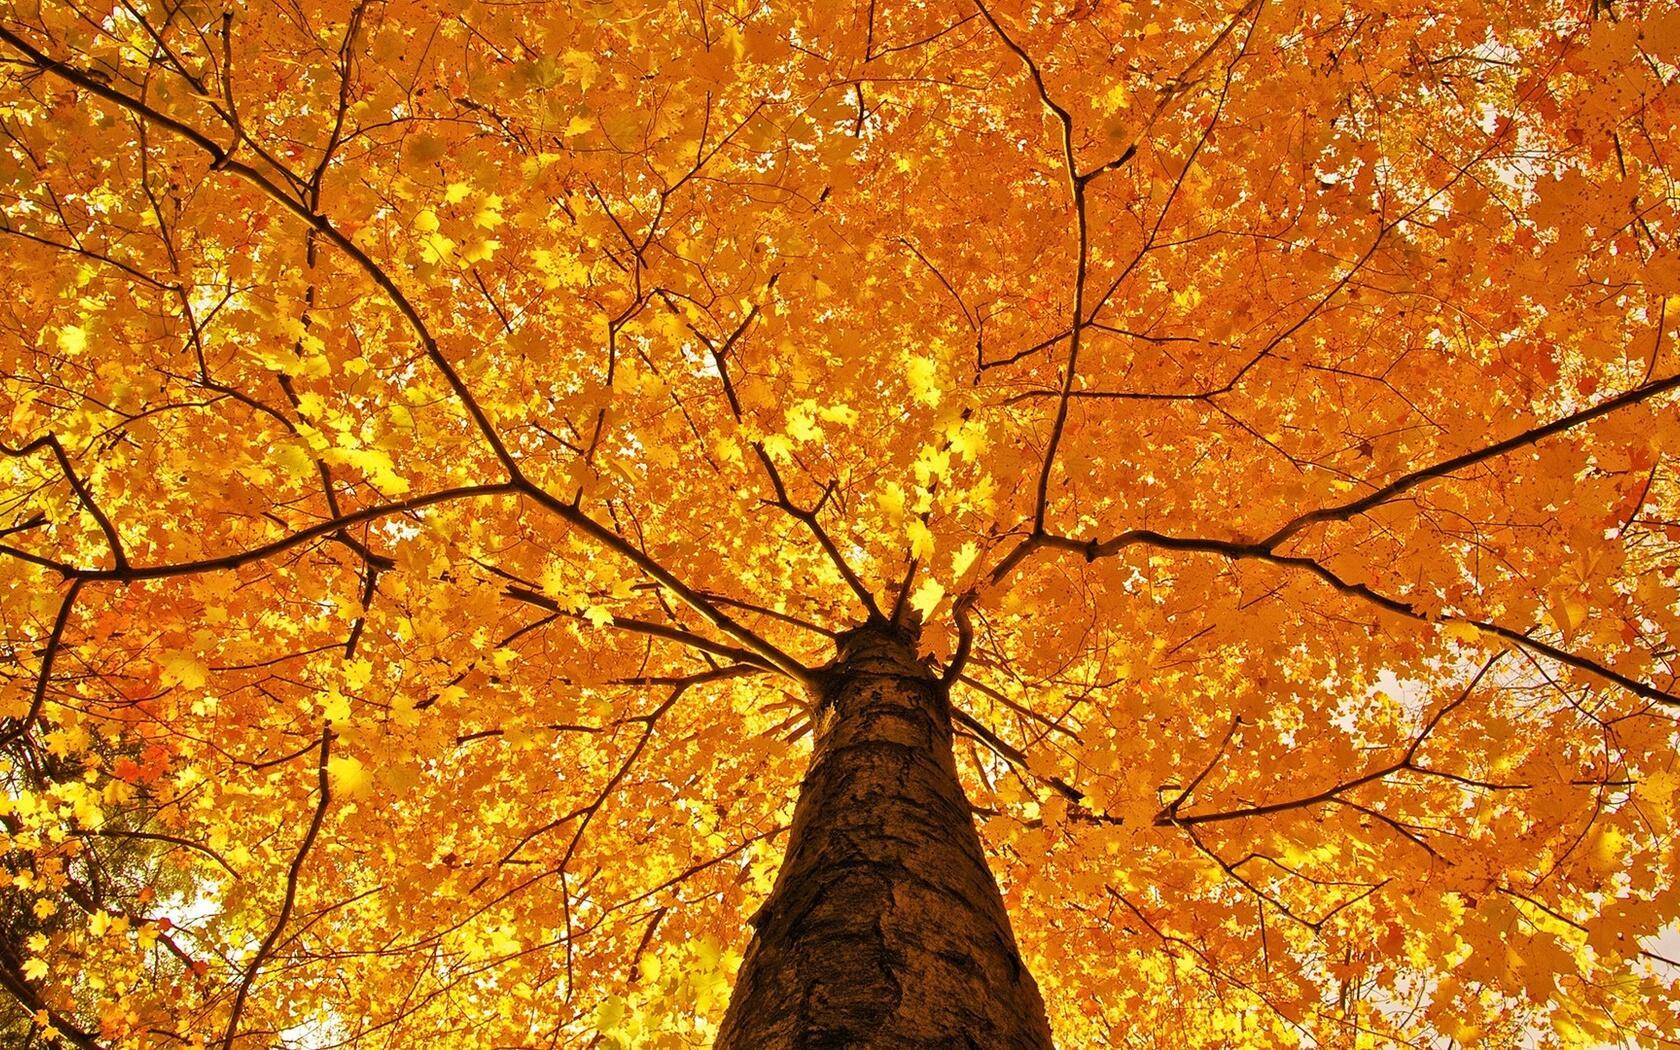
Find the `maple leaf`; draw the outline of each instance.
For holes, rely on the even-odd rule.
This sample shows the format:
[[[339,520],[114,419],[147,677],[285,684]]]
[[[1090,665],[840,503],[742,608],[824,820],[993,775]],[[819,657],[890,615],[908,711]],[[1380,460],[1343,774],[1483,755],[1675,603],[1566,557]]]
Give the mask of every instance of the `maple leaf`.
[[[0,332],[0,828],[3,853],[0,1043],[245,1045],[265,1033],[338,1045],[756,1047],[823,1041],[1009,1046],[1665,1045],[1680,1040],[1671,941],[1680,918],[1673,713],[1680,704],[1680,284],[1674,5],[1256,0],[1168,12],[1148,3],[871,3],[487,5],[328,3],[80,7],[48,0],[0,16],[0,265],[10,288]]]

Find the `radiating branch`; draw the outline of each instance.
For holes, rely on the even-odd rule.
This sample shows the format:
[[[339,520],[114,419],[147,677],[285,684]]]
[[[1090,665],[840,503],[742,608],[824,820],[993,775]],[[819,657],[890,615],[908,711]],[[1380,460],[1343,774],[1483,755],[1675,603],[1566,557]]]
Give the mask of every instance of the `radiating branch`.
[[[121,540],[112,522],[100,508],[76,471],[58,438],[52,434],[47,434],[15,450],[0,442],[0,452],[11,457],[22,457],[44,447],[49,449],[69,484],[84,508],[95,521],[108,542],[116,569],[127,569],[128,561]]]
[[[249,183],[317,232],[357,265],[387,296],[419,340],[424,351],[462,405],[510,478],[523,480],[523,474],[486,413],[453,364],[446,358],[422,315],[395,280],[357,244],[334,225],[320,210],[310,208],[300,197],[275,184],[265,173],[237,158],[236,147],[224,147],[195,127],[162,113],[141,100],[127,95],[86,71],[49,56],[10,29],[0,25],[0,39],[26,57],[34,66],[109,102],[193,144],[209,156],[211,170],[228,172]]]
[[[676,625],[653,622],[614,614],[607,626],[630,632],[677,642],[699,651],[727,658],[738,663],[770,670],[777,669],[756,652],[717,642]],[[509,598],[579,620],[584,619],[584,615],[565,608],[553,599],[524,587],[510,585],[502,592]]]
[[[317,799],[309,825],[288,869],[281,909],[272,927],[247,964],[238,985],[221,1045],[223,1050],[233,1050],[242,1013],[250,991],[263,965],[284,931],[293,911],[303,866],[318,834],[331,798],[328,768],[333,733],[330,728],[324,728],[320,739],[317,772]]]
[[[1446,477],[1460,470],[1529,446],[1623,408],[1638,404],[1680,388],[1680,373],[1662,379],[1645,383],[1591,407],[1532,428],[1490,445],[1408,472],[1359,499],[1335,506],[1321,508],[1296,516],[1258,543],[1263,547],[1272,550],[1307,527],[1321,522],[1344,521],[1373,509],[1422,484]]]
[[[1187,814],[1179,814],[1179,807],[1212,768],[1222,754],[1240,720],[1236,719],[1211,761],[1187,788],[1157,814],[1154,820],[1157,826],[1189,826],[1271,815],[1282,812],[1342,801],[1341,796],[1354,789],[1405,772],[1448,779],[1463,785],[1488,790],[1525,790],[1532,786],[1527,784],[1496,784],[1441,771],[1420,765],[1416,757],[1419,750],[1434,732],[1444,717],[1464,703],[1484,677],[1505,654],[1503,650],[1485,662],[1455,699],[1444,705],[1429,718],[1399,759],[1346,780],[1321,791],[1287,800],[1226,810]]]
[[[24,716],[13,726],[0,735],[0,751],[27,735],[42,712],[55,661],[62,646],[63,636],[84,581],[78,579],[71,582],[62,599],[54,623],[44,646],[30,705]]]

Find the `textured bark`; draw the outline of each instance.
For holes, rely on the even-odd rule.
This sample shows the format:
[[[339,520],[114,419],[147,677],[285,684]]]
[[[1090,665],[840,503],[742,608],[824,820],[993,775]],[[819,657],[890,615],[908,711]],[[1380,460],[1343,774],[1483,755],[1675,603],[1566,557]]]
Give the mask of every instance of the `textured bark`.
[[[944,688],[915,657],[913,639],[888,629],[871,627],[844,638],[839,658],[827,671],[812,763],[803,781],[785,859],[769,899],[752,921],[755,928],[716,1047],[720,1050],[765,1050],[867,1047],[1049,1050],[1052,1042],[1039,991],[1019,956],[1006,913],[956,775],[948,700]]]

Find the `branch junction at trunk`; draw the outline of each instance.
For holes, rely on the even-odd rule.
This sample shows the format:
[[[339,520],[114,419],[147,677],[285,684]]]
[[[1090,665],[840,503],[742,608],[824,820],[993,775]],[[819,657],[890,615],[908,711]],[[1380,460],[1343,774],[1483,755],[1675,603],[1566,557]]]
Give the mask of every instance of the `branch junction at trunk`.
[[[770,897],[753,921],[755,929],[717,1045],[720,1050],[847,1047],[916,1048],[922,1047],[1050,1049],[1052,1042],[1037,984],[1023,964],[956,773],[949,700],[944,686],[916,656],[916,636],[902,628],[871,624],[841,637],[839,656],[821,675],[820,709],[812,762],[801,789],[785,859]]]

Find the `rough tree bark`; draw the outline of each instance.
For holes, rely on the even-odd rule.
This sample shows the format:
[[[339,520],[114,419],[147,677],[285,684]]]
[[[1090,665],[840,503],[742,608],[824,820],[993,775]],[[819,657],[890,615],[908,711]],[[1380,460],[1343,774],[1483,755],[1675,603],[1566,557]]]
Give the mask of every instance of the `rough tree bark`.
[[[1040,994],[1019,955],[999,891],[987,864],[954,764],[948,694],[915,654],[915,637],[898,629],[871,625],[843,637],[838,660],[826,670],[813,758],[800,792],[785,858],[768,901],[752,921],[755,928],[716,1046],[720,1050],[764,1050],[868,1047],[1051,1050],[1052,1041]]]

